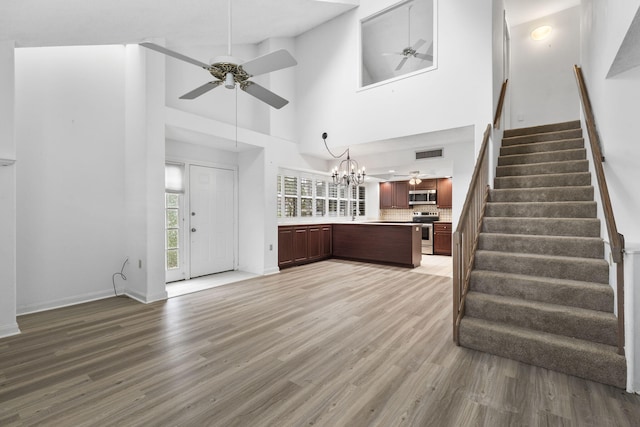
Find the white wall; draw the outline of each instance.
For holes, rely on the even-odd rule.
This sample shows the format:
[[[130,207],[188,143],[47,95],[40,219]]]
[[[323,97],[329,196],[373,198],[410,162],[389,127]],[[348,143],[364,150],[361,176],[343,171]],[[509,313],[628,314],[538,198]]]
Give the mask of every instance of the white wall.
[[[124,244],[125,229],[124,212],[124,70],[125,51],[123,46],[40,48],[15,49],[16,128],[17,156],[20,160],[17,170],[17,312],[24,313],[113,295],[111,278],[113,273],[119,271],[126,256]]]
[[[572,66],[580,61],[580,7],[574,7],[552,15],[515,26],[511,28],[511,74],[509,84],[511,107],[511,128],[525,127],[579,119],[579,96]],[[542,25],[550,25],[554,29],[545,40],[535,41],[530,36],[531,31]]]
[[[298,134],[302,152],[322,153],[324,148],[319,136],[325,131],[332,135],[331,146],[353,146],[361,143],[472,125],[481,130],[476,135],[477,146],[485,125],[491,121],[492,97],[492,57],[491,53],[492,21],[491,1],[485,0],[472,2],[457,0],[438,2],[438,69],[372,88],[358,90],[359,54],[359,20],[396,2],[389,0],[361,1],[360,7],[341,16],[298,37],[296,48],[299,63],[297,87],[298,117]]]
[[[630,0],[623,2],[608,0],[600,1],[584,0],[582,7],[582,40],[581,61],[606,162],[604,166],[613,208],[619,232],[625,236],[626,246],[630,253],[625,256],[627,284],[625,283],[628,295],[639,295],[640,280],[637,272],[640,268],[637,253],[640,248],[640,224],[637,219],[640,208],[640,196],[637,190],[637,184],[640,180],[640,171],[636,160],[640,158],[640,145],[636,143],[640,130],[637,113],[640,109],[640,68],[635,68],[610,79],[605,78],[633,18],[640,5],[640,0]],[[628,381],[633,391],[640,391],[640,344],[635,338],[640,328],[640,303],[637,297],[626,299],[626,318],[627,358],[630,364],[629,374],[634,376]]]
[[[16,334],[19,330],[16,320],[16,165],[10,166],[0,166],[0,296],[0,337]],[[8,41],[0,42],[0,93],[4,94],[0,98],[0,158],[9,159],[16,159],[15,130],[15,88],[14,84],[15,70],[14,43]]]

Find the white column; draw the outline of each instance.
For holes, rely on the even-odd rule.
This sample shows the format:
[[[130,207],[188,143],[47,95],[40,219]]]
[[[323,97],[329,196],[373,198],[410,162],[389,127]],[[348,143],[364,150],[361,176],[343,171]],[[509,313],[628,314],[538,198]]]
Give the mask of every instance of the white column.
[[[16,320],[16,165],[0,166],[0,337],[12,335],[20,333]],[[15,45],[13,41],[2,41],[0,45],[0,105],[0,159],[6,159],[15,160],[16,151],[15,138],[15,64],[14,49]]]
[[[125,199],[127,222],[127,251],[130,265],[126,287],[126,294],[144,302],[166,299],[164,257],[164,178],[165,144],[164,118],[165,102],[165,59],[163,55],[136,45],[128,45],[127,50],[126,97]]]

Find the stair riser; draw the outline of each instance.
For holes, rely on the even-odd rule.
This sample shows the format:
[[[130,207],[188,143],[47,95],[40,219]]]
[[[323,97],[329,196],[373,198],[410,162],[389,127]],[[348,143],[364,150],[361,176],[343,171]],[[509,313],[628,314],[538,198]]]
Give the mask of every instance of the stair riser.
[[[553,174],[561,174],[581,172],[588,172],[588,160],[577,160],[573,161],[542,163],[523,165],[498,166],[496,169],[496,177],[513,176],[540,175]]]
[[[587,172],[581,173],[551,174],[532,176],[511,176],[499,177],[494,180],[494,189],[523,188],[550,187],[567,186],[591,186],[591,175]]]
[[[531,217],[538,218],[542,217],[549,218],[596,218],[596,202],[572,202],[550,203],[528,203],[524,202],[518,203],[496,203],[492,202],[487,204],[485,212],[485,217]]]
[[[552,370],[614,386],[622,389],[626,388],[626,365],[624,357],[613,354],[603,354],[599,352],[587,352],[542,339],[532,339],[505,331],[497,331],[485,328],[473,322],[472,318],[463,318],[460,328],[460,344],[465,347],[508,358]]]
[[[581,129],[581,124],[579,120],[575,121],[571,121],[524,128],[509,129],[504,131],[504,137],[510,137],[526,135],[545,133],[563,131],[568,130]]]
[[[570,150],[547,152],[527,154],[521,154],[504,156],[500,156],[498,160],[498,166],[519,165],[532,164],[564,161],[585,160],[586,158],[586,149],[576,149],[574,150]]]
[[[589,262],[590,260],[575,258],[547,258],[519,256],[502,252],[496,253],[488,253],[484,251],[477,251],[475,258],[475,269],[543,277],[546,277],[609,284],[608,263]]]
[[[529,143],[563,140],[568,139],[582,138],[582,129],[574,129],[573,130],[569,130],[537,134],[509,137],[504,137],[502,141],[502,146],[508,146]]]
[[[465,312],[468,316],[539,331],[610,345],[617,345],[616,334],[617,324],[614,316],[599,312],[596,316],[585,315],[586,311],[579,313],[552,309],[546,310],[536,309],[524,303],[511,303],[504,302],[499,297],[494,300],[485,300],[485,298],[475,298],[477,294],[469,293],[466,299]]]
[[[478,248],[482,250],[497,251],[516,253],[527,253],[543,255],[559,256],[601,259],[604,257],[604,244],[602,240],[598,238],[589,239],[581,238],[577,239],[567,238],[528,236],[519,236],[499,234],[481,233],[479,237],[479,243]]]
[[[552,187],[550,188],[528,189],[508,189],[490,190],[490,202],[547,202],[570,201],[594,201],[594,191],[593,187]]]
[[[501,217],[497,218],[489,217],[485,217],[483,221],[482,231],[488,233],[501,233],[514,234],[537,235],[569,236],[584,237],[600,237],[600,221],[597,219],[557,219],[535,218],[517,218]]]
[[[471,273],[470,284],[470,290],[478,292],[522,299],[562,305],[612,313],[614,300],[612,288],[607,285],[595,285],[590,283],[574,282],[569,283],[563,282],[557,282],[550,278],[546,280],[542,279],[529,278],[525,276],[514,276],[482,271],[475,271]]]
[[[531,143],[519,145],[514,145],[500,148],[500,156],[504,156],[522,154],[529,154],[543,152],[549,152],[584,148],[584,139],[582,138],[536,143]]]

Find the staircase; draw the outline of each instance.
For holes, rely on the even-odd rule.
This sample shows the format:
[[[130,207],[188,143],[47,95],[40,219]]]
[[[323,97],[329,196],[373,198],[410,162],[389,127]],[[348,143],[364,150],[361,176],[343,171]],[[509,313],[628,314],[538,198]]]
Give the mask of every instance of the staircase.
[[[624,356],[617,354],[617,320],[613,313],[614,295],[609,283],[609,265],[604,258],[604,243],[600,236],[600,222],[596,217],[596,204],[579,121],[505,131],[494,183],[485,212],[466,301],[465,315],[460,324],[460,345],[538,366],[622,388],[626,388],[626,364]]]

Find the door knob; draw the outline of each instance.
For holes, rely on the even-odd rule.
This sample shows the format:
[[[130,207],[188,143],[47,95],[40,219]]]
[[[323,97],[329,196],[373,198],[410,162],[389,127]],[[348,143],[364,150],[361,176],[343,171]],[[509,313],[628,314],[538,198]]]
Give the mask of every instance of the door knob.
[[[196,232],[196,228],[192,228],[191,231],[192,232]]]

